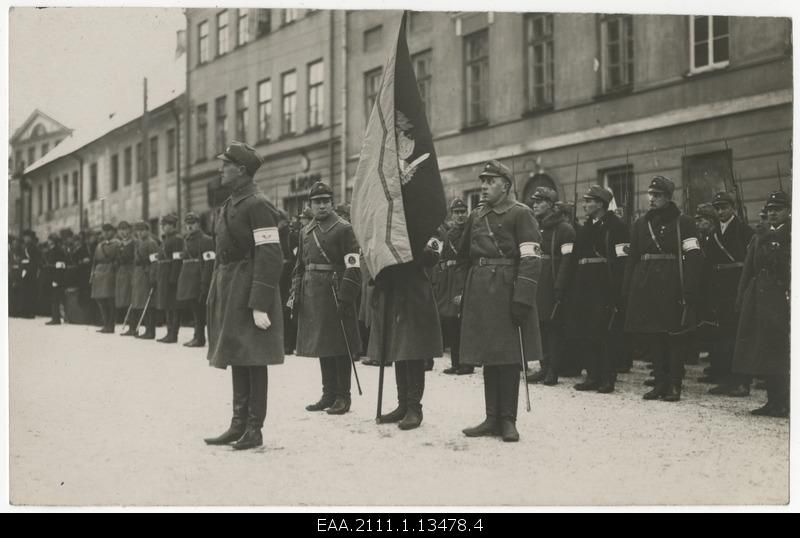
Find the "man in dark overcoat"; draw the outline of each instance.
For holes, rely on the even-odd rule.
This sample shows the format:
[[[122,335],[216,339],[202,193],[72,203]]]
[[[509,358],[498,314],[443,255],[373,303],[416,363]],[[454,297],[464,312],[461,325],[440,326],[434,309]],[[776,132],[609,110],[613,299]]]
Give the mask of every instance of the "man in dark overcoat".
[[[562,359],[565,353],[564,343],[565,339],[563,316],[560,311],[567,307],[563,303],[570,284],[572,267],[571,262],[576,230],[568,223],[566,216],[555,208],[558,198],[557,192],[550,187],[537,187],[530,200],[542,237],[542,251],[540,276],[536,296],[543,352],[539,371],[528,375],[527,383],[541,383],[551,386],[557,384]]]
[[[155,309],[156,269],[160,248],[150,229],[148,222],[140,221],[133,226],[137,237],[135,244],[135,254],[134,269],[132,277],[130,325],[134,336],[141,339],[155,339]],[[140,318],[145,327],[145,332],[141,334],[134,333]]]
[[[42,262],[41,254],[36,241],[36,234],[31,230],[25,230],[22,234],[22,241],[18,253],[19,276],[18,291],[19,313],[22,318],[35,318],[36,314],[38,297],[38,278]]]
[[[102,239],[95,248],[91,277],[91,296],[97,303],[99,308],[103,327],[97,332],[104,333],[114,333],[115,321],[115,307],[114,303],[115,295],[116,262],[119,251],[119,241],[115,238],[116,232],[115,227],[108,222],[102,225]]]
[[[283,314],[279,286],[282,258],[278,226],[278,212],[253,182],[253,176],[263,161],[252,146],[234,140],[218,158],[222,160],[222,183],[229,186],[231,194],[219,210],[215,240],[216,259],[208,299],[208,359],[211,366],[224,369],[231,365],[233,386],[233,415],[229,429],[218,437],[204,440],[211,445],[231,444],[238,451],[263,445],[261,431],[266,417],[268,376],[267,365],[284,363],[283,332]]]
[[[696,326],[696,311],[703,260],[694,219],[682,213],[672,200],[674,185],[672,180],[664,176],[654,176],[649,184],[648,193],[650,209],[634,223],[623,289],[627,300],[625,331],[638,336],[646,354],[646,361],[655,364],[655,388],[644,395],[647,400],[661,399],[672,402],[680,400],[685,361],[690,349],[689,332]]]
[[[215,255],[213,239],[201,230],[198,216],[192,212],[188,212],[184,218],[184,222],[187,231],[184,241],[184,249],[182,255],[182,263],[177,285],[176,298],[179,304],[185,305],[192,312],[194,321],[194,334],[192,339],[183,345],[187,347],[204,347],[206,343],[206,302]]]
[[[157,301],[156,305],[158,309],[164,311],[164,317],[168,333],[157,341],[164,343],[177,343],[180,324],[180,312],[177,297],[178,280],[182,264],[184,242],[177,229],[178,220],[176,215],[168,214],[161,218],[162,231],[164,235],[157,267],[157,280],[156,289]]]
[[[733,361],[733,372],[742,375],[763,377],[766,381],[768,401],[765,406],[752,411],[753,415],[788,418],[790,405],[790,325],[791,235],[790,198],[784,191],[777,191],[769,194],[766,205],[768,227],[760,228],[748,247],[739,287],[736,309],[741,312],[739,322]]]
[[[464,429],[463,433],[468,437],[500,435],[506,443],[519,441],[516,423],[521,371],[524,376],[525,361],[541,360],[542,353],[536,297],[541,265],[541,235],[532,211],[525,205],[510,198],[509,193],[513,183],[511,171],[500,162],[493,160],[486,163],[480,175],[482,205],[469,216],[459,249],[459,262],[469,267],[462,300],[461,359],[464,364],[483,366],[486,419],[478,426]]]
[[[127,331],[120,334],[131,336],[129,335],[133,335],[133,329],[135,324],[131,324],[131,318],[129,308],[131,304],[132,276],[133,276],[135,255],[135,243],[131,233],[131,225],[126,221],[120,221],[117,226],[117,238],[119,242],[119,252],[116,261],[115,292],[115,306],[117,313],[124,316],[128,313],[127,326]]]
[[[46,325],[61,325],[61,308],[65,301],[67,254],[64,248],[60,237],[56,234],[50,234],[48,240],[50,247],[47,252],[45,268],[51,289],[51,320],[46,323]]]
[[[334,213],[333,190],[326,184],[318,181],[310,188],[309,199],[314,218],[301,232],[296,264],[293,275],[293,307],[297,313],[298,329],[296,343],[298,356],[319,358],[322,382],[322,395],[318,401],[305,407],[309,411],[321,411],[327,409],[327,414],[340,415],[349,411],[351,404],[351,360],[347,349],[355,356],[361,352],[361,341],[357,319],[357,301],[361,285],[360,258],[359,247],[351,224]],[[343,334],[342,325],[347,334]]]

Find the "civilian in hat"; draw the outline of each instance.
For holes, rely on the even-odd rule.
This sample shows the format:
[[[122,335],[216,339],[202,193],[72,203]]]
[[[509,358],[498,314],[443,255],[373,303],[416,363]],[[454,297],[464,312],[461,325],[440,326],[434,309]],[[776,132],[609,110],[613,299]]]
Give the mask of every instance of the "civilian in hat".
[[[132,230],[130,224],[126,221],[120,221],[117,227],[117,238],[119,242],[119,249],[116,266],[115,289],[115,305],[118,317],[121,313],[123,317],[123,322],[127,324],[127,331],[120,334],[131,336],[134,334],[134,327],[130,313],[132,285],[132,278],[134,269],[135,253],[135,242],[132,236]],[[124,319],[127,314],[127,320]]]
[[[163,239],[157,264],[156,303],[156,308],[163,311],[167,329],[166,335],[157,341],[163,343],[177,343],[180,325],[180,311],[177,298],[178,280],[181,271],[184,246],[183,238],[179,235],[177,226],[178,222],[177,215],[169,214],[161,218],[161,224]]]
[[[734,307],[740,279],[748,245],[755,231],[735,215],[734,208],[735,199],[729,192],[719,192],[714,195],[712,203],[718,218],[718,224],[703,249],[707,265],[711,272],[707,287],[703,287],[708,297],[708,305],[718,326],[714,332],[714,345],[711,352],[711,379],[719,385],[708,390],[710,394],[742,397],[750,394],[751,379],[747,376],[740,376],[732,372],[732,363],[739,317]]]
[[[570,283],[570,273],[573,248],[576,235],[575,231],[561,212],[556,210],[555,205],[558,201],[558,194],[551,187],[537,187],[531,198],[532,209],[542,235],[542,246],[541,269],[536,297],[543,352],[540,364],[540,371],[527,375],[527,382],[534,383],[541,382],[546,385],[557,385],[561,359],[564,355],[564,317],[558,314]]]
[[[587,378],[574,386],[575,390],[608,393],[614,392],[617,372],[616,362],[625,352],[622,335],[624,316],[624,302],[622,298],[622,283],[629,246],[628,227],[608,208],[614,196],[609,189],[593,184],[583,197],[583,209],[587,218],[582,227],[577,231],[569,271],[574,274],[567,309],[567,333],[574,339],[579,358],[586,362]]]
[[[133,329],[134,336],[143,339],[155,339],[155,305],[156,299],[155,294],[157,275],[157,265],[160,249],[158,243],[151,232],[150,227],[145,221],[138,221],[134,226],[136,237],[135,246],[134,269],[132,277],[131,302],[131,310],[129,324]],[[136,334],[134,323],[138,325],[140,320],[146,328],[144,334]]]
[[[45,264],[44,269],[46,273],[46,279],[50,286],[51,310],[51,320],[46,323],[46,325],[61,325],[61,309],[65,302],[65,294],[67,259],[67,255],[60,236],[56,234],[50,234],[48,241],[48,249],[45,259]]]
[[[192,339],[183,345],[187,347],[204,347],[206,343],[206,301],[215,258],[214,244],[212,239],[201,230],[198,216],[190,211],[184,218],[186,233],[184,240],[184,249],[182,255],[182,263],[177,284],[176,298],[179,303],[185,305],[192,312],[194,320],[194,334]]]
[[[462,316],[461,359],[464,364],[483,366],[486,419],[481,424],[462,430],[467,437],[500,436],[507,442],[519,441],[516,422],[520,384],[520,373],[524,374],[524,361],[541,360],[542,354],[536,298],[541,265],[542,241],[537,222],[530,208],[509,198],[513,179],[507,167],[494,160],[486,163],[480,175],[482,206],[470,214],[459,248],[459,262],[469,268],[463,294]],[[523,343],[525,357],[520,348],[520,338]]]
[[[733,362],[733,373],[742,375],[766,378],[768,402],[762,407],[751,412],[755,415],[785,418],[789,416],[790,398],[789,386],[790,354],[790,298],[791,228],[789,196],[781,190],[768,195],[766,206],[769,229],[759,231],[748,246],[740,283],[736,306],[740,313]]]
[[[648,400],[660,399],[672,402],[680,400],[685,361],[690,349],[689,332],[696,326],[696,312],[703,259],[694,218],[682,214],[673,201],[674,183],[666,176],[654,176],[649,184],[648,193],[650,210],[634,222],[623,290],[627,298],[625,332],[635,334],[646,350],[648,362],[654,362],[656,387],[643,396]]]
[[[450,348],[451,366],[442,372],[446,374],[464,375],[473,373],[475,367],[471,365],[462,365],[460,361],[460,317],[461,309],[460,300],[466,277],[466,267],[457,264],[458,250],[465,227],[468,215],[468,208],[461,198],[456,198],[450,203],[451,223],[449,227],[443,225],[437,237],[441,246],[441,252],[438,264],[431,270],[431,281],[436,299],[440,318],[443,341],[444,346]]]
[[[223,162],[221,168],[222,184],[232,192],[220,209],[215,246],[215,264],[208,297],[208,359],[211,366],[222,369],[231,366],[233,386],[233,414],[229,429],[219,436],[204,440],[209,445],[231,444],[235,450],[251,449],[263,445],[262,430],[267,410],[268,364],[283,364],[283,315],[279,287],[282,258],[278,227],[279,213],[253,182],[253,177],[263,161],[252,146],[240,142],[232,142],[218,158]]]
[[[301,232],[296,264],[293,275],[293,292],[290,300],[297,319],[297,355],[319,359],[322,382],[322,395],[318,401],[305,407],[309,411],[326,411],[331,415],[340,415],[348,412],[351,405],[351,365],[348,349],[355,355],[361,353],[361,341],[357,319],[356,301],[361,288],[360,255],[358,244],[351,225],[335,213],[333,207],[333,192],[327,184],[318,181],[311,188],[309,195],[310,206],[315,218]],[[342,322],[347,335],[342,332]]]
[[[119,242],[115,237],[116,233],[114,226],[106,222],[102,227],[102,239],[95,249],[91,277],[91,297],[97,302],[102,320],[102,328],[97,332],[104,333],[114,333],[115,321],[115,307],[114,303],[116,282],[116,265],[120,247]]]

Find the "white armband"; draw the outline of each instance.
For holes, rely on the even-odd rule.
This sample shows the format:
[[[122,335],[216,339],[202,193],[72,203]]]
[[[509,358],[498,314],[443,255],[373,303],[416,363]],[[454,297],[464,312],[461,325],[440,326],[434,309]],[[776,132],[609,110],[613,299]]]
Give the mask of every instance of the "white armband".
[[[25,265],[30,263],[30,259],[22,259],[21,262],[21,264],[25,264]]]
[[[204,261],[208,261],[215,260],[215,252],[213,251],[205,251],[207,252],[203,252],[202,257]]]
[[[182,258],[182,252],[178,251],[172,253],[172,259],[175,260],[181,260]]]
[[[567,255],[572,253],[573,249],[573,243],[565,243],[561,245],[561,254],[563,255]]]
[[[532,257],[541,258],[542,252],[540,244],[535,242],[525,242],[519,244],[520,257]]]
[[[442,242],[435,238],[431,238],[428,242],[426,246],[432,250],[433,250],[438,253],[441,254],[442,250],[443,250],[443,246]]]
[[[699,250],[700,248],[699,243],[697,238],[693,237],[686,238],[682,242],[682,248],[684,252],[688,252],[695,249]]]
[[[360,268],[360,258],[359,254],[355,253],[351,253],[344,256],[345,269],[353,268]]]
[[[65,263],[61,261],[57,261],[59,262],[56,262],[55,267],[57,269],[65,269],[66,267]]]
[[[253,230],[253,234],[255,246],[267,244],[279,244],[279,235],[277,227],[269,227],[267,228],[260,228]]]
[[[152,262],[156,262],[158,259],[158,253],[151,253],[149,256],[149,261]]]
[[[617,257],[627,257],[630,246],[630,243],[620,243],[615,245],[615,252]]]

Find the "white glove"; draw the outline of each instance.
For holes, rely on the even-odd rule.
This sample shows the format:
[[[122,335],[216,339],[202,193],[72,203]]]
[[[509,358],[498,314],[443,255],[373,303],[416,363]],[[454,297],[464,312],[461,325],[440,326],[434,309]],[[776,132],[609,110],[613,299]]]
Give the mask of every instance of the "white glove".
[[[452,301],[454,305],[459,306],[460,306],[462,299],[462,295],[458,295],[454,297]]]
[[[267,330],[271,326],[271,322],[267,313],[257,310],[253,310],[253,320],[255,325],[259,328],[263,330]]]

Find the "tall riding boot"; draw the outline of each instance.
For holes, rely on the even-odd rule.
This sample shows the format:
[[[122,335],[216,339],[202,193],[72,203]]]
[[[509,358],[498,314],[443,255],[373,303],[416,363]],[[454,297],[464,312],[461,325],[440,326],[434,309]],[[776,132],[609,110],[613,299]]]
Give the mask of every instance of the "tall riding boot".
[[[155,327],[155,315],[152,310],[148,310],[145,315],[143,322],[145,325],[145,332],[137,338],[146,339],[155,339],[156,334]]]
[[[217,437],[205,439],[206,444],[213,445],[221,445],[231,443],[241,438],[245,431],[247,423],[248,405],[250,390],[250,382],[247,367],[237,366],[231,366],[233,391],[232,412],[233,414],[230,426],[227,431]]]
[[[203,347],[206,343],[205,327],[206,323],[205,315],[206,317],[205,305],[198,301],[192,307],[194,322],[194,332],[193,339],[187,344],[187,347]]]
[[[247,368],[249,376],[249,393],[247,423],[245,432],[232,446],[234,450],[243,450],[257,447],[263,444],[262,434],[261,432],[266,417],[267,407],[267,395],[268,381],[267,366],[252,366]]]
[[[645,360],[653,363],[655,382],[655,387],[642,397],[647,400],[654,400],[662,398],[668,393],[669,375],[668,361],[669,361],[667,344],[666,340],[668,336],[659,334],[652,334],[642,338],[643,343],[647,348],[647,354]]]
[[[386,414],[381,415],[378,420],[381,423],[393,423],[398,422],[404,418],[407,408],[408,384],[407,361],[396,361],[394,364],[398,404],[396,409]]]
[[[508,442],[515,442],[519,441],[519,434],[515,426],[516,422],[519,394],[519,380],[520,370],[518,366],[514,365],[504,365],[499,367],[500,388],[499,392],[500,402],[500,428],[503,441]]]
[[[475,437],[499,435],[499,388],[497,380],[498,374],[496,366],[492,366],[484,365],[483,369],[486,418],[482,423],[477,426],[462,430],[465,435],[469,437]]]
[[[440,323],[444,347],[450,347],[451,366],[443,370],[443,373],[449,375],[456,374],[459,366],[458,359],[458,354],[453,350],[456,346],[454,342],[455,341],[452,329],[452,324],[449,318],[441,318]]]
[[[680,400],[685,367],[684,366],[687,354],[691,348],[688,335],[667,336],[668,348],[668,381],[667,392],[663,398],[664,401],[673,402]]]
[[[338,356],[333,359],[336,373],[336,380],[335,389],[336,401],[326,412],[332,415],[340,415],[348,412],[351,405],[351,384],[352,366],[348,356]]]
[[[457,366],[456,375],[466,375],[474,373],[474,366],[463,364],[460,359],[460,337],[461,333],[460,324],[460,319],[455,318],[453,322],[452,330],[452,341],[450,347],[452,356],[454,363]]]
[[[611,393],[614,391],[617,374],[615,361],[610,343],[607,338],[603,341],[602,346],[598,351],[599,367],[600,372],[599,376],[601,384],[597,389],[598,393]]]
[[[108,300],[106,299],[98,299],[97,303],[100,313],[102,321],[102,328],[96,332],[105,333],[109,333],[114,332],[113,328],[113,319],[110,317],[113,316],[113,308],[109,309]],[[109,331],[109,323],[112,327]]]
[[[558,373],[561,367],[560,362],[563,352],[563,338],[562,327],[556,323],[551,323],[550,334],[550,338],[547,345],[549,354],[547,365],[547,369],[545,377],[542,382],[543,385],[552,386],[558,384]]]
[[[335,357],[322,357],[319,359],[322,382],[322,396],[318,402],[306,406],[306,411],[321,411],[333,405],[336,398],[336,393],[337,377]]]
[[[587,391],[596,390],[601,387],[600,378],[601,348],[602,346],[600,341],[594,339],[590,340],[581,340],[579,345],[582,352],[582,356],[585,357],[587,374],[585,381],[574,385],[574,389],[580,391]]]
[[[409,430],[419,427],[423,419],[422,406],[421,402],[424,391],[426,366],[424,360],[411,360],[407,361],[407,407],[405,415],[398,425],[401,430]]]
[[[158,340],[159,342],[166,343],[175,343],[178,339],[178,332],[180,320],[178,310],[176,309],[167,309],[165,312],[165,323],[167,327],[167,332],[166,336]]]

